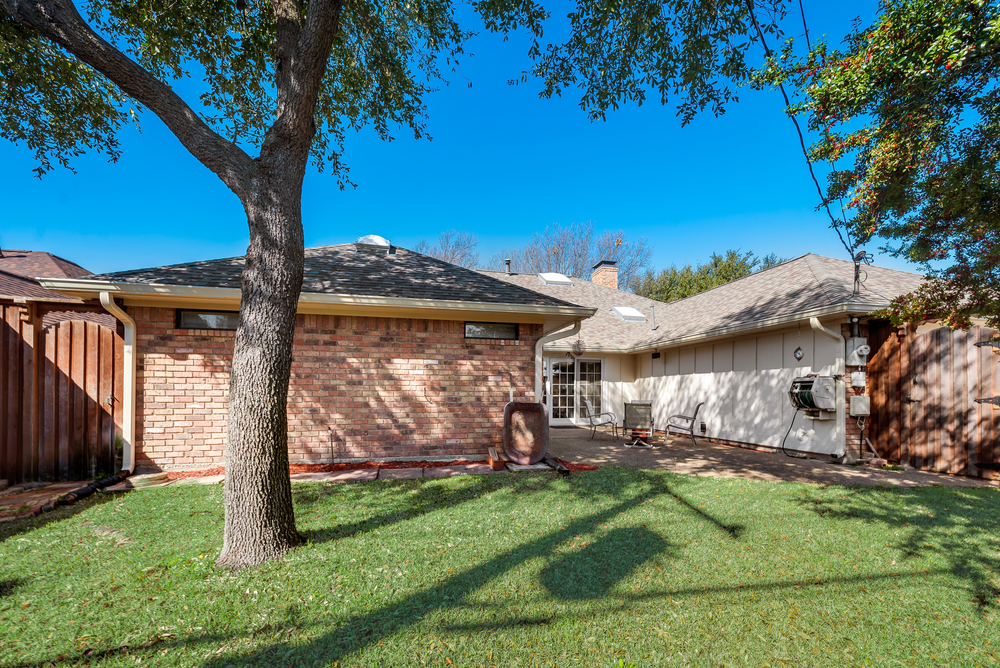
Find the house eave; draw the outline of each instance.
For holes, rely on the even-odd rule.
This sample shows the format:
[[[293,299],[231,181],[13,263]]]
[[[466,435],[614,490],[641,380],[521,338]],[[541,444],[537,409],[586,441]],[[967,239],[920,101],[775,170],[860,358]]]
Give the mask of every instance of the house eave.
[[[839,303],[825,306],[748,323],[743,323],[674,338],[643,342],[624,351],[629,354],[649,353],[655,350],[682,346],[694,343],[708,342],[763,330],[775,329],[809,321],[810,317],[821,318],[845,315],[853,313],[866,313],[886,307],[887,303],[877,304],[853,301],[846,301]]]
[[[811,317],[823,318],[841,315],[866,313],[887,307],[888,303],[873,303],[853,301],[844,302],[752,322],[733,325],[678,337],[655,340],[646,340],[639,344],[618,347],[592,346],[583,341],[584,355],[603,354],[639,354],[688,345],[709,342],[758,331],[777,329],[809,321]],[[561,353],[572,349],[570,345],[560,341],[561,345],[546,346],[546,351]]]
[[[567,321],[594,316],[598,309],[575,306],[545,306],[516,304],[329,294],[303,292],[299,299],[298,313],[313,314],[332,313],[358,315],[386,315],[390,313],[418,311],[422,317],[435,318],[445,315],[451,319],[460,319],[465,314],[506,316],[507,319],[531,322]],[[93,298],[101,292],[107,292],[130,306],[209,308],[236,310],[240,305],[241,291],[235,288],[122,283],[81,279],[39,278],[39,282],[47,289],[83,299]]]

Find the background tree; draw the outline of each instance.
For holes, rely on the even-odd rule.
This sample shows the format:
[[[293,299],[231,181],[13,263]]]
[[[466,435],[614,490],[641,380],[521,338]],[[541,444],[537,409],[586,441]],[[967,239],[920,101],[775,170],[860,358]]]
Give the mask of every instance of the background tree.
[[[828,203],[845,197],[848,213],[842,224],[858,246],[875,237],[886,242],[884,250],[921,264],[934,277],[913,294],[895,300],[890,312],[896,322],[942,316],[952,327],[967,327],[972,313],[987,316],[992,327],[1000,327],[1000,103],[997,84],[1000,62],[1000,8],[997,3],[980,0],[882,0],[875,22],[848,35],[843,50],[818,43],[804,60],[793,57],[790,43],[762,74],[767,83],[789,82],[802,97],[789,111],[807,116],[809,128],[821,137],[811,148],[811,157],[832,164],[826,196]]]
[[[246,566],[279,556],[297,543],[288,472],[286,403],[295,317],[303,272],[302,181],[309,164],[331,167],[343,187],[348,177],[341,158],[344,130],[370,125],[385,139],[396,126],[424,136],[424,96],[441,77],[438,61],[454,62],[471,33],[458,25],[451,1],[369,2],[365,0],[146,0],[91,0],[82,16],[72,0],[0,0],[0,136],[27,146],[37,158],[39,175],[89,149],[119,156],[117,132],[145,109],[159,117],[190,153],[238,197],[247,219],[250,239],[242,277],[242,297],[232,363],[226,455],[225,526],[220,565]],[[581,105],[595,118],[624,101],[643,102],[648,88],[664,101],[676,95],[683,121],[708,106],[718,114],[732,97],[728,82],[745,80],[749,70],[743,58],[751,33],[747,6],[734,0],[681,0],[668,4],[578,0],[559,31],[569,37],[562,43],[543,45],[541,38],[547,11],[535,1],[482,0],[472,4],[489,30],[505,32],[521,27],[534,35],[529,54],[536,63],[524,76],[541,76],[548,96],[578,84],[582,89]],[[193,74],[202,79],[198,112],[168,83]],[[781,4],[755,0],[762,8]]]
[[[593,266],[602,260],[616,261],[619,270],[618,277],[619,286],[626,289],[641,270],[648,266],[653,251],[645,236],[629,241],[624,231],[606,231],[595,237],[593,223],[589,221],[564,227],[554,224],[542,233],[536,233],[526,246],[502,250],[493,255],[485,268],[492,271],[505,271],[505,259],[512,259],[512,271],[520,273],[556,272],[589,280]]]
[[[663,270],[658,274],[650,270],[636,279],[633,289],[634,294],[664,302],[669,302],[685,298],[777,265],[785,261],[772,253],[760,258],[751,252],[744,253],[738,250],[727,250],[724,255],[713,253],[708,262],[694,266],[687,264],[682,267],[672,266]]]
[[[423,239],[414,247],[414,251],[460,266],[468,268],[474,268],[478,265],[479,257],[477,249],[479,239],[474,235],[467,233],[460,233],[454,230],[447,230],[440,234],[436,245],[432,246]]]

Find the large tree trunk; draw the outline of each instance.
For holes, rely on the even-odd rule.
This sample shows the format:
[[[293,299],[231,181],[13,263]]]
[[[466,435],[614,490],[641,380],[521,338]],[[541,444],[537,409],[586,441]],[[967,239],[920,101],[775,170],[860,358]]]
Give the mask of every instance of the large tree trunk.
[[[303,273],[304,247],[300,205],[303,170],[283,165],[260,177],[242,198],[249,222],[251,237],[242,278],[242,299],[230,381],[225,490],[225,523],[223,547],[217,564],[241,569],[277,558],[299,543],[292,506],[287,439],[286,403],[291,366],[295,320]]]

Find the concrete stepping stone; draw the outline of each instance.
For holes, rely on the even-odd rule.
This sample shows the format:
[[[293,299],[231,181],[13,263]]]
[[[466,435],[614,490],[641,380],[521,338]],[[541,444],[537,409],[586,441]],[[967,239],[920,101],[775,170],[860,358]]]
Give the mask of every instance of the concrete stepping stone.
[[[424,477],[424,469],[420,468],[412,468],[392,469],[384,468],[379,470],[378,479],[411,479]]]
[[[521,465],[507,462],[507,468],[510,470],[515,472],[530,471],[551,471],[555,470],[543,463],[539,463],[528,465]]]
[[[304,473],[289,476],[293,482],[307,482],[311,481],[332,482],[367,481],[376,479],[379,473],[379,469],[365,469],[348,471],[330,472]]]
[[[495,473],[488,464],[480,464],[476,465],[465,465],[428,468],[424,469],[424,478],[436,478],[447,477],[466,474],[490,474]]]

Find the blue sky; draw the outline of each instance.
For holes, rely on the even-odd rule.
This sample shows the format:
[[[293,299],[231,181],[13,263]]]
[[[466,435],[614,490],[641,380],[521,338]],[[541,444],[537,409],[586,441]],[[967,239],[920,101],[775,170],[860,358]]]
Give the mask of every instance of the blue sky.
[[[780,93],[744,91],[725,116],[703,115],[682,129],[673,108],[649,103],[608,114],[607,122],[590,123],[572,95],[550,101],[537,98],[537,81],[512,87],[506,83],[527,66],[526,41],[485,34],[469,43],[462,68],[472,87],[463,80],[428,97],[428,130],[434,141],[414,140],[403,130],[392,143],[382,142],[369,131],[349,135],[344,158],[358,189],[341,192],[330,174],[307,174],[302,208],[307,246],[349,242],[364,234],[379,234],[406,248],[449,229],[477,234],[482,261],[502,248],[522,244],[549,225],[593,221],[596,230],[623,229],[630,237],[647,236],[654,249],[654,267],[703,261],[712,253],[734,248],[791,257],[810,252],[843,258],[847,255],[824,216],[813,209],[818,200],[791,124],[783,114]],[[141,134],[127,127],[121,135],[123,158],[113,165],[97,154],[75,160],[76,175],[59,168],[36,180],[29,151],[22,146],[0,143],[0,174],[6,193],[0,247],[49,251],[72,259],[96,273],[243,254],[248,239],[240,202],[213,175],[190,156],[154,116],[143,117]],[[823,32],[839,41],[854,16],[871,21],[874,2],[826,3],[814,0],[804,2],[814,40]],[[877,265],[917,270],[880,253]]]

